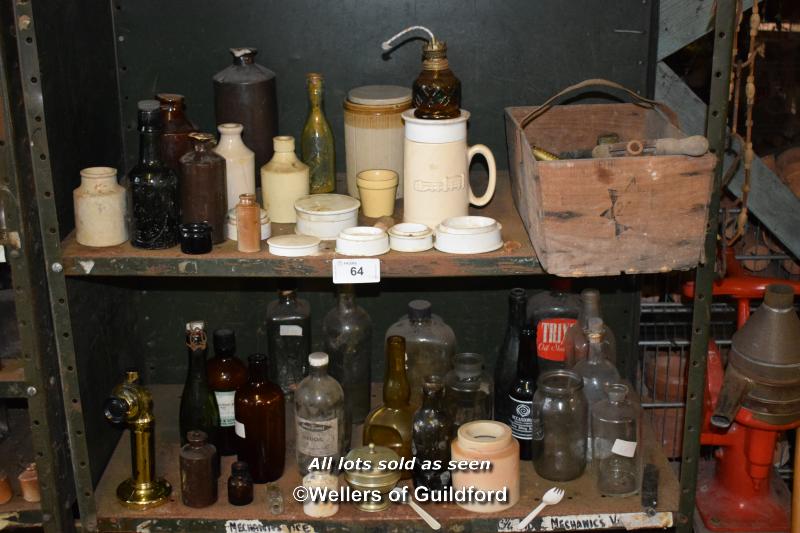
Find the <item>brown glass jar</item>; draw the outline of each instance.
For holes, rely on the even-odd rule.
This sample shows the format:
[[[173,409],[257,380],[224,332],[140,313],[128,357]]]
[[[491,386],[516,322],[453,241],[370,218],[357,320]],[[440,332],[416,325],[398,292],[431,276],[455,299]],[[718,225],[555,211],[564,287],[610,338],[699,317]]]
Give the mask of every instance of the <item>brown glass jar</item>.
[[[231,474],[227,482],[228,498],[229,503],[236,506],[241,506],[250,504],[253,500],[253,480],[249,470],[249,466],[244,461],[237,461],[232,464],[231,470]]]
[[[187,433],[187,443],[182,448],[180,454],[181,490],[181,497],[184,505],[195,508],[202,508],[214,504],[217,500],[217,452],[215,447],[208,442],[208,437],[205,432],[192,430]]]
[[[160,105],[163,129],[160,141],[162,159],[163,163],[177,173],[181,173],[180,159],[183,155],[192,150],[192,143],[188,135],[198,129],[185,114],[185,97],[179,94],[167,93],[160,93],[156,95]]]
[[[226,189],[225,159],[213,151],[215,139],[211,133],[192,133],[188,134],[193,144],[193,149],[180,158],[180,180],[181,222],[187,223],[207,222],[211,227],[212,242],[217,245],[225,240],[225,232],[227,208]]]
[[[285,405],[283,393],[280,387],[270,382],[267,377],[267,357],[263,354],[254,354],[249,357],[249,381],[235,395],[235,432],[238,438],[237,450],[239,460],[249,464],[254,483],[265,483],[276,480],[282,476],[285,462]]]
[[[235,416],[234,401],[236,392],[247,383],[247,366],[236,356],[236,343],[234,330],[226,328],[214,330],[213,337],[214,357],[207,361],[206,366],[209,386],[214,393],[216,398],[220,416],[220,428],[218,434],[219,453],[224,456],[236,454]]]

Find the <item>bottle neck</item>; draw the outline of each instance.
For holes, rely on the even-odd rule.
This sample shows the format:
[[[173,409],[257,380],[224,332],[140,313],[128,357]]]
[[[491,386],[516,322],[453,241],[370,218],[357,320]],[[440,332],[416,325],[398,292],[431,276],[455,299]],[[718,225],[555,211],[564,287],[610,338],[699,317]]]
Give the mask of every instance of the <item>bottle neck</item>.
[[[521,329],[526,321],[526,301],[523,299],[511,298],[509,302],[509,326],[516,329]]]
[[[536,337],[535,330],[525,329],[520,335],[520,340],[517,364],[517,378],[530,381],[534,381],[537,376],[538,365],[536,349]]]
[[[160,131],[144,128],[140,130],[140,164],[147,166],[155,166],[159,165],[161,161],[160,142]]]
[[[346,291],[341,291],[338,296],[338,306],[339,310],[344,312],[348,312],[352,311],[355,307],[355,296],[352,292]]]
[[[206,376],[205,368],[207,356],[207,339],[205,331],[201,329],[195,329],[187,333],[186,338],[189,360],[189,377],[200,375]]]
[[[442,388],[435,390],[424,390],[423,402],[422,406],[427,409],[439,411],[442,410],[443,400],[443,396],[444,392]]]
[[[267,366],[266,361],[251,361],[249,367],[249,383],[254,384],[264,383],[268,380],[267,373]]]
[[[309,82],[308,91],[308,95],[310,108],[312,112],[321,112],[323,103],[323,94],[322,83]]]
[[[582,329],[587,329],[590,318],[602,318],[600,309],[599,300],[593,298],[589,299],[584,298],[582,302],[581,314],[580,319]]]
[[[603,339],[601,335],[593,334],[589,336],[589,350],[587,358],[588,362],[592,364],[599,364],[605,357],[603,343]]]
[[[182,122],[186,121],[186,119],[183,107],[183,102],[179,103],[171,103],[166,106],[162,109],[162,113],[163,121],[165,124],[169,122]]]
[[[425,58],[423,61],[423,69],[431,71],[440,71],[449,69],[449,63],[447,57],[441,58]]]
[[[280,291],[278,294],[278,301],[283,305],[289,305],[295,303],[297,297],[295,291]]]
[[[328,365],[321,366],[311,366],[309,372],[310,376],[318,379],[324,377],[328,375]]]
[[[409,383],[407,379],[405,367],[405,342],[392,343],[390,337],[390,343],[387,350],[387,363],[383,391],[383,397],[384,405],[395,408],[400,408],[408,405],[410,394]]]

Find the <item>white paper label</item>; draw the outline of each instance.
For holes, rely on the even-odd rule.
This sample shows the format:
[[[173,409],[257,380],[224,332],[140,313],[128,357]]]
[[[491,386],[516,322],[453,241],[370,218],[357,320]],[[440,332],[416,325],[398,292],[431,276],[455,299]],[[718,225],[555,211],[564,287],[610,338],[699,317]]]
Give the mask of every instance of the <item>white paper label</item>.
[[[336,455],[339,451],[338,444],[338,418],[333,418],[328,420],[320,421],[306,419],[296,416],[296,422],[297,448],[300,453],[310,456],[317,457],[324,457]]]
[[[628,441],[620,439],[616,439],[612,447],[612,453],[625,457],[632,458],[635,454],[637,446],[637,442],[633,441]]]
[[[510,396],[511,404],[513,408],[508,424],[511,428],[513,436],[521,440],[531,440],[533,435],[533,429],[531,411],[532,401],[520,401]]]
[[[246,438],[245,433],[245,428],[244,424],[238,421],[235,421],[235,433],[238,437],[242,438]]]
[[[362,258],[360,259],[333,259],[332,263],[333,273],[333,284],[340,284],[380,283],[380,259],[374,258]]]
[[[215,395],[218,406],[221,427],[229,427],[234,426],[235,422],[234,405],[235,391],[215,391]]]
[[[279,328],[279,336],[303,336],[303,330],[302,326],[296,325],[281,325]]]

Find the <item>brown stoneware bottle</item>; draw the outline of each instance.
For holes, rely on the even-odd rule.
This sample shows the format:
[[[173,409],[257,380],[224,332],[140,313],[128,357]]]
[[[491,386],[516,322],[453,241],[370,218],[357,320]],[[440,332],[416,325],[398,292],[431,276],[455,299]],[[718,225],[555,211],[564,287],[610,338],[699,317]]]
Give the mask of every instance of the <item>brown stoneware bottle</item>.
[[[225,229],[227,210],[225,166],[225,159],[214,152],[215,138],[211,133],[189,133],[194,149],[186,153],[180,159],[180,177],[181,219],[183,223],[207,222],[211,228],[212,243],[219,244],[225,240]]]
[[[220,427],[218,435],[219,453],[224,456],[236,454],[235,415],[234,401],[236,392],[247,383],[247,367],[236,355],[236,343],[234,331],[227,328],[223,328],[213,331],[214,357],[208,360],[206,364],[209,385],[217,400],[220,418]]]
[[[217,453],[216,448],[208,442],[208,437],[205,432],[192,430],[186,434],[187,443],[181,448],[180,457],[181,497],[183,504],[189,507],[198,508],[208,507],[216,502],[218,497],[217,486],[217,471],[216,467]]]
[[[176,173],[181,174],[180,160],[183,155],[192,150],[192,142],[188,135],[198,129],[186,115],[185,110],[185,97],[179,94],[169,93],[160,93],[156,95],[160,105],[163,129],[160,141],[162,158],[163,162]]]
[[[238,251],[251,253],[260,251],[261,247],[260,218],[260,207],[254,194],[242,194],[236,207],[237,229],[237,247]]]

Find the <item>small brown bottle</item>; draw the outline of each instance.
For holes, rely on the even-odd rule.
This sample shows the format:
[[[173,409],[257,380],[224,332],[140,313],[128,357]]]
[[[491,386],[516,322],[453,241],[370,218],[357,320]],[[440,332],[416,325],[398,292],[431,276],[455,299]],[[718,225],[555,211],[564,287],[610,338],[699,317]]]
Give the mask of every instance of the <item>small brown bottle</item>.
[[[285,405],[282,389],[268,380],[267,357],[263,354],[254,354],[249,357],[249,381],[235,395],[235,431],[238,438],[238,460],[248,462],[255,483],[264,483],[277,480],[283,473],[285,461]]]
[[[239,198],[240,200],[236,207],[237,241],[237,247],[238,251],[251,253],[260,251],[260,207],[256,201],[255,194],[242,194]]]
[[[181,495],[183,504],[189,507],[198,508],[206,507],[215,503],[218,497],[217,490],[217,452],[215,447],[209,443],[207,433],[200,431],[192,430],[187,433],[187,443],[182,448],[180,453]]]
[[[242,506],[250,504],[253,500],[253,480],[246,462],[240,461],[235,461],[231,467],[231,475],[227,481],[228,499],[229,503],[236,506]]]
[[[185,97],[179,94],[167,93],[160,93],[156,95],[160,105],[163,127],[163,131],[160,139],[161,153],[162,160],[164,164],[180,175],[180,158],[192,150],[192,143],[188,135],[198,129],[185,114]]]

